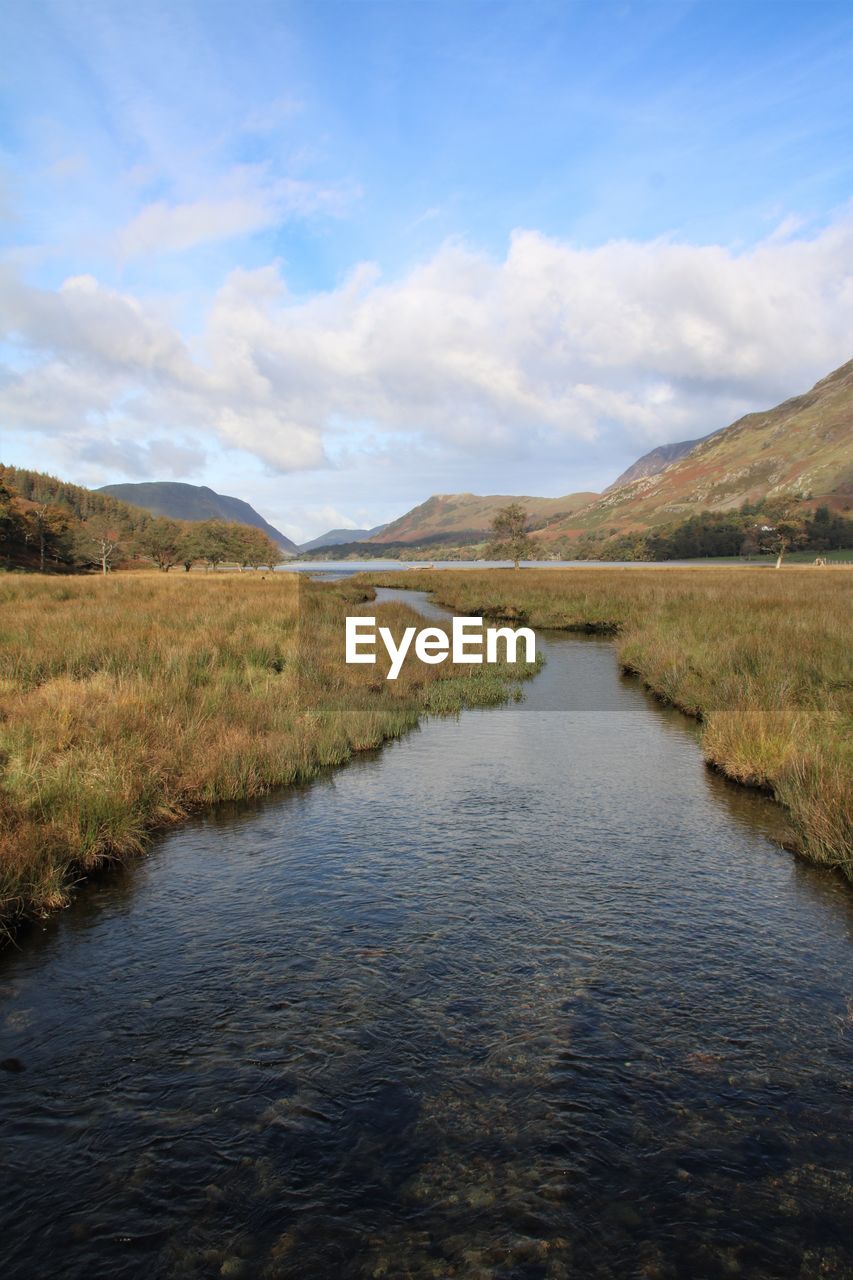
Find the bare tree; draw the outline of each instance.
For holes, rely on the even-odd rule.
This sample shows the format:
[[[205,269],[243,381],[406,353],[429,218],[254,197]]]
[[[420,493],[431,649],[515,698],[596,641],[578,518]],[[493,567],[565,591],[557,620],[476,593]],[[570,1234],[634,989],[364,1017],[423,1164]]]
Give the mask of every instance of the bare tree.
[[[86,542],[94,547],[97,559],[105,576],[110,570],[114,559],[121,548],[122,535],[116,524],[105,517],[96,515],[91,517],[85,522],[84,531]]]

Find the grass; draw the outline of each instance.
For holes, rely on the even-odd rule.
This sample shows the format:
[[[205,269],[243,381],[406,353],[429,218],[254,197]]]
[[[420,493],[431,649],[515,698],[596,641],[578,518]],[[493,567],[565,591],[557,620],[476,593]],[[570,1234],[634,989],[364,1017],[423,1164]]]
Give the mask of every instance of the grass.
[[[785,566],[800,565],[814,566],[815,559],[819,556],[825,559],[828,564],[853,564],[853,548],[844,548],[818,552],[814,551],[787,551],[784,560]],[[720,565],[734,567],[760,567],[766,569],[775,569],[776,556],[769,552],[759,556],[754,556],[748,560],[741,556],[696,557],[688,567],[703,567],[709,565]],[[668,561],[650,561],[643,564],[657,564],[667,568]]]
[[[812,861],[840,869],[853,880],[853,712],[853,575],[844,569],[791,568],[779,572],[721,568],[584,568],[537,570],[417,570],[367,575],[366,581],[432,591],[437,601],[458,613],[524,620],[539,628],[593,630],[614,634],[622,668],[638,675],[653,693],[701,720],[705,760],[734,780],[769,790],[788,809],[796,848]]]
[[[422,713],[455,714],[464,706],[496,704],[512,693],[517,675],[508,668],[407,664],[396,683],[384,679],[387,661],[371,666],[347,666],[344,661],[344,616],[370,595],[362,586],[318,586],[297,575],[117,575],[68,579],[12,575],[0,576],[0,925],[8,931],[17,919],[64,906],[74,881],[107,861],[139,854],[153,830],[178,821],[201,807],[258,796],[272,789],[305,780],[413,727]],[[420,620],[405,607],[391,604],[374,610],[396,632]]]
[[[797,564],[813,566],[817,556],[822,557],[830,564],[853,564],[853,548],[843,548],[818,552],[800,550],[786,553],[785,560],[786,565],[792,565]],[[773,564],[773,557],[769,556],[770,563]]]

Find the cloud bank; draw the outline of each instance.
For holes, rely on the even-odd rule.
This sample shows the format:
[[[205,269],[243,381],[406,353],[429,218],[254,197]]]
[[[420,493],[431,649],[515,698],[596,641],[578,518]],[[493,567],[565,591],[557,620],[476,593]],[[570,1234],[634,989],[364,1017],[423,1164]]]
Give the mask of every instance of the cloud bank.
[[[739,413],[804,388],[850,356],[853,307],[853,217],[848,214],[809,237],[785,238],[788,229],[741,253],[715,245],[622,241],[584,250],[532,231],[517,231],[500,261],[453,241],[399,279],[385,281],[372,264],[358,266],[336,290],[293,297],[279,265],[231,272],[211,299],[199,335],[186,339],[159,306],[82,275],[53,290],[35,288],[10,268],[0,275],[0,334],[8,357],[0,372],[0,419],[10,427],[74,441],[84,455],[108,444],[112,465],[138,477],[149,459],[185,470],[199,440],[245,450],[279,473],[318,468],[367,429],[394,438],[476,457],[485,452],[512,458],[547,443],[630,438],[642,447],[715,429]],[[143,252],[151,236],[180,248],[200,234],[193,210],[152,206],[124,231],[129,246]],[[226,230],[252,211],[236,205],[211,213],[206,226]]]

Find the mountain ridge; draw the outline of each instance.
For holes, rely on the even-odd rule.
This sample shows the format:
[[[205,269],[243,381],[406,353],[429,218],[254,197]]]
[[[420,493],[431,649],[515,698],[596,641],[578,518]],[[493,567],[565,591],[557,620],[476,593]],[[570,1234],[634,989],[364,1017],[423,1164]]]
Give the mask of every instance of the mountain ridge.
[[[635,480],[658,474],[673,462],[690,452],[695,446],[717,432],[712,432],[705,436],[690,440],[659,445],[640,457],[601,491],[605,494]]]
[[[583,492],[556,498],[544,498],[525,495],[478,495],[470,493],[433,495],[384,527],[381,533],[369,540],[371,544],[401,543],[414,545],[423,540],[433,545],[456,540],[481,540],[490,536],[492,520],[501,508],[511,503],[521,503],[527,511],[533,529],[542,526],[549,520],[569,515],[597,497],[593,492]]]
[[[548,538],[573,537],[606,529],[627,532],[676,521],[698,513],[735,511],[745,504],[790,494],[841,509],[853,502],[853,359],[819,380],[808,392],[790,398],[769,409],[751,413],[701,439],[689,451],[653,475],[640,477],[604,492],[599,499],[575,518],[548,527]]]
[[[200,486],[174,481],[108,484],[94,491],[105,494],[158,515],[180,520],[197,521],[221,519],[251,526],[263,530],[286,554],[295,555],[298,549],[295,543],[270,524],[248,503],[241,499],[218,493],[207,486]]]
[[[327,547],[365,541],[380,533],[386,526],[381,524],[369,529],[355,529],[340,528],[329,530],[323,534],[313,539],[298,545],[299,554],[306,552],[317,550]]]
[[[660,445],[640,457],[601,493],[583,492],[552,498],[521,495],[434,494],[389,523],[374,529],[331,530],[298,546],[241,500],[218,494],[207,487],[168,482],[103,486],[99,491],[153,512],[181,519],[225,518],[260,527],[288,554],[319,552],[331,546],[387,547],[391,555],[421,546],[434,552],[439,546],[466,547],[487,541],[496,511],[515,501],[527,509],[531,530],[547,544],[630,533],[683,520],[701,511],[724,512],[783,494],[799,495],[841,510],[853,497],[853,359],[820,379],[813,387],[768,409],[753,412],[698,439]]]

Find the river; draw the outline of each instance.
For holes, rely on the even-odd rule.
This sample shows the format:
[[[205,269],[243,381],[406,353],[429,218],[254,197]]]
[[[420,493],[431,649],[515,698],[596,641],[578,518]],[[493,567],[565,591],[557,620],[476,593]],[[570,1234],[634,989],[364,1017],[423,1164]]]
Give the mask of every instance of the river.
[[[0,1271],[6,1279],[49,1277],[445,1278],[527,1280],[850,1276],[852,1130],[850,1125],[851,895],[840,879],[802,863],[774,843],[782,817],[771,801],[731,785],[703,767],[695,726],[621,676],[609,641],[539,633],[546,664],[519,703],[428,722],[402,740],[265,803],[211,814],[161,838],[147,858],[94,879],[63,914],[0,955],[0,1059],[14,1059],[0,1075]]]

